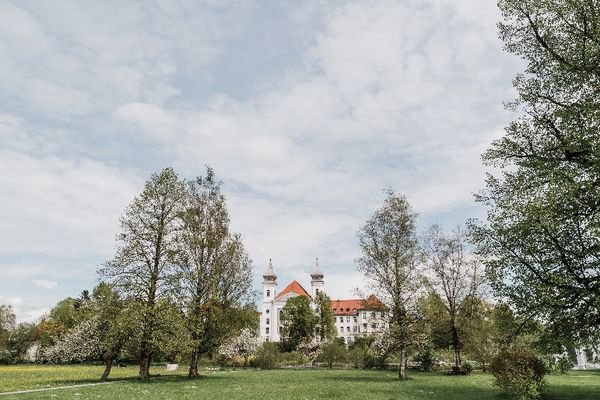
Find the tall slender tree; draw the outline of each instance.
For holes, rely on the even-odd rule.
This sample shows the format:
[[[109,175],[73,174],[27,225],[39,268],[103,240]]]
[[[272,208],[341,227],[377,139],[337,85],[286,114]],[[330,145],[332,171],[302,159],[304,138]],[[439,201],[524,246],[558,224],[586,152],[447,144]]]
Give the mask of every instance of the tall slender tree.
[[[450,234],[445,234],[439,225],[432,225],[423,239],[423,248],[427,263],[427,269],[425,275],[425,281],[429,289],[437,295],[443,305],[449,325],[451,337],[455,358],[455,368],[460,369],[462,363],[461,354],[464,344],[464,334],[470,318],[475,316],[475,307],[478,303],[477,293],[483,282],[483,272],[478,260],[472,254],[468,254],[465,232],[459,227],[455,228]]]
[[[113,284],[115,288],[137,303],[137,319],[141,332],[139,344],[139,378],[144,380],[149,378],[150,361],[157,350],[157,343],[154,339],[160,316],[159,303],[172,295],[172,279],[174,275],[173,265],[177,250],[176,236],[180,226],[180,218],[185,199],[185,187],[172,168],[167,168],[157,174],[153,174],[146,183],[143,191],[127,208],[120,220],[121,232],[117,235],[118,245],[115,256],[99,268],[99,274]]]
[[[416,215],[405,197],[388,190],[384,203],[365,224],[358,234],[362,255],[356,261],[357,267],[372,284],[389,311],[389,328],[385,342],[390,344],[386,350],[399,353],[399,379],[406,379],[405,362],[408,347],[414,343],[418,336],[419,316],[417,304],[417,295],[421,276],[417,268],[421,256],[415,226]]]
[[[316,317],[316,327],[319,340],[324,341],[330,340],[336,338],[336,333],[335,322],[330,298],[322,291],[317,293],[314,300]]]
[[[216,179],[213,169],[207,167],[205,176],[200,176],[194,181],[188,183],[184,212],[181,214],[182,228],[178,236],[179,251],[177,259],[178,279],[181,297],[187,299],[188,320],[187,324],[191,337],[193,350],[188,376],[198,377],[198,361],[203,353],[215,351],[231,333],[223,331],[224,325],[220,323],[224,316],[250,298],[251,290],[251,262],[244,248],[240,235],[231,233],[229,229],[229,218],[224,196],[221,190],[221,183]]]

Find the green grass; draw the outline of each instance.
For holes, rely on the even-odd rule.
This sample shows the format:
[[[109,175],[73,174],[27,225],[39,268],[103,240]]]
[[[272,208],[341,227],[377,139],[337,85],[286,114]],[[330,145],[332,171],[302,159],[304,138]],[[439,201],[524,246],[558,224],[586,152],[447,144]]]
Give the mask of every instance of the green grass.
[[[302,399],[439,400],[482,400],[491,399],[502,400],[507,398],[492,383],[491,375],[477,374],[465,377],[448,376],[438,373],[411,373],[408,381],[398,381],[396,374],[392,372],[353,370],[276,370],[270,371],[248,370],[229,370],[203,373],[201,379],[188,380],[183,374],[158,377],[148,382],[139,382],[132,378],[136,372],[134,366],[124,369],[115,369],[115,378],[126,378],[110,385],[54,390],[27,394],[0,396],[1,400],[16,399],[20,400],[31,399],[157,399],[207,399],[224,400],[249,399],[272,400]],[[67,383],[87,383],[97,378],[101,371],[100,367],[76,366],[57,367],[33,366],[27,367],[0,367],[0,391],[6,391],[18,384],[19,388],[63,385]],[[549,389],[544,398],[550,400],[600,400],[600,373],[595,371],[581,371],[562,376],[548,376]],[[154,372],[165,373],[163,368]]]

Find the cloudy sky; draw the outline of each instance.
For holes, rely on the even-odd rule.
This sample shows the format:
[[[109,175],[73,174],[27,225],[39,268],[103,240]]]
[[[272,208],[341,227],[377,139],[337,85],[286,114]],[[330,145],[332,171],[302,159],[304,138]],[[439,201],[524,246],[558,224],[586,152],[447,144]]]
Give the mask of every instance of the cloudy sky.
[[[166,1],[162,2],[60,1],[0,1],[0,302],[13,304],[19,320],[34,320],[60,299],[97,284],[96,267],[113,254],[119,216],[153,171],[172,165],[183,177],[192,178],[210,164],[223,182],[234,230],[242,234],[255,267],[256,287],[270,257],[282,287],[294,278],[307,285],[315,257],[319,257],[332,298],[349,297],[362,281],[352,262],[358,254],[356,231],[382,201],[385,187],[407,195],[419,215],[419,228],[435,222],[450,227],[483,214],[471,195],[482,187],[484,174],[479,155],[513,117],[501,104],[515,97],[510,81],[522,67],[519,60],[503,52],[495,30],[498,14],[493,1],[467,0],[326,1]]]

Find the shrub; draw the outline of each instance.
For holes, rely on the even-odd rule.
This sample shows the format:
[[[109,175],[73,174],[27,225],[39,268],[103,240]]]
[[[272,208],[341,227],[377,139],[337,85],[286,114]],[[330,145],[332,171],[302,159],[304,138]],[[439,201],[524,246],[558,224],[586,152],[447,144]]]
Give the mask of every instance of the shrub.
[[[348,351],[345,345],[339,343],[339,342],[334,341],[328,343],[323,346],[321,353],[318,360],[327,364],[329,368],[332,368],[334,364],[342,364],[347,362],[348,356]]]
[[[474,369],[473,365],[467,361],[464,361],[462,365],[462,370],[468,375],[470,375]]]
[[[539,399],[544,385],[545,367],[543,361],[530,351],[522,347],[515,347],[501,351],[491,362],[490,369],[495,378],[494,384],[498,386],[508,394],[512,400],[526,400]]]
[[[413,361],[419,364],[421,370],[426,371],[431,371],[435,362],[435,357],[432,346],[427,346],[420,351],[413,357]]]
[[[280,361],[281,357],[278,346],[272,342],[265,342],[259,347],[257,351],[256,356],[251,362],[251,366],[254,367],[264,369],[273,369],[277,367]]]
[[[280,354],[281,361],[283,362],[284,366],[296,366],[308,364],[309,360],[304,354],[298,351],[293,351],[291,352],[287,352]]]
[[[8,365],[13,363],[15,361],[14,360],[11,354],[8,350],[0,350],[0,365]]]

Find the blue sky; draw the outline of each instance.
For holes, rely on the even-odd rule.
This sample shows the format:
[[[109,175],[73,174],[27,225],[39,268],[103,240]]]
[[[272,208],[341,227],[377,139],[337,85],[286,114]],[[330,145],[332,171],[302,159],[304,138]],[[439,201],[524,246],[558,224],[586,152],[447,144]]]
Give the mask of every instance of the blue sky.
[[[120,2],[104,1],[0,2],[0,303],[12,303],[19,320],[35,320],[60,299],[97,284],[96,267],[113,254],[119,216],[152,172],[172,165],[183,177],[192,178],[210,164],[223,182],[234,230],[241,233],[254,264],[257,285],[270,257],[282,287],[294,278],[306,285],[315,257],[319,257],[329,293],[334,298],[350,297],[363,283],[352,262],[358,255],[356,230],[382,202],[387,186],[406,195],[420,215],[419,227],[438,222],[449,228],[484,213],[474,204],[472,194],[483,186],[484,172],[479,155],[514,117],[501,105],[515,97],[510,80],[523,68],[519,60],[503,52],[495,30],[499,15],[493,2],[472,0],[322,1],[246,1],[208,1]]]

